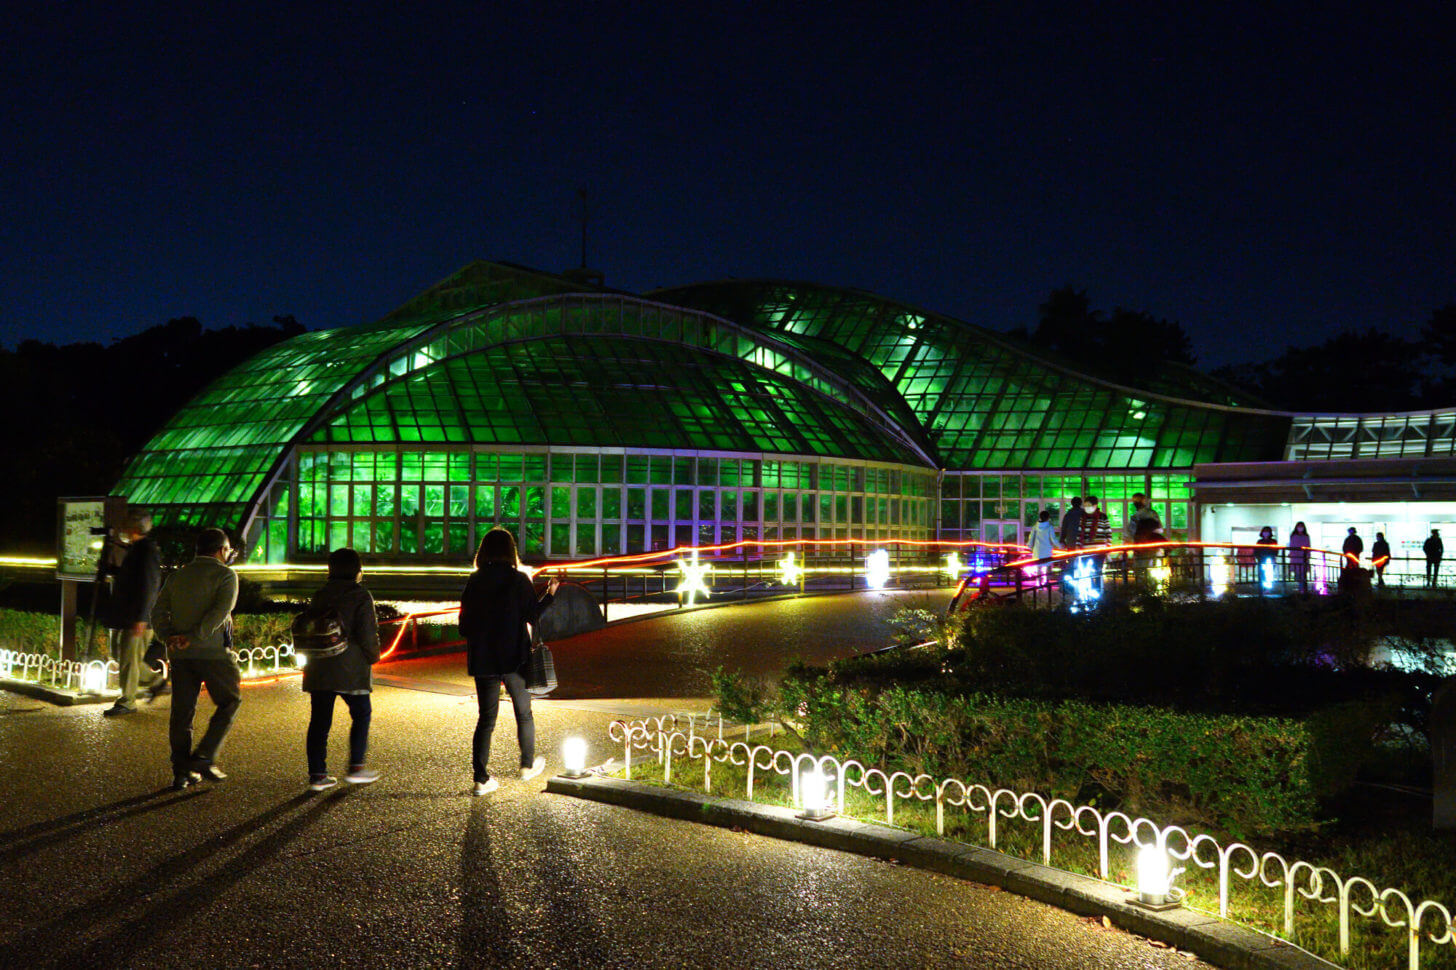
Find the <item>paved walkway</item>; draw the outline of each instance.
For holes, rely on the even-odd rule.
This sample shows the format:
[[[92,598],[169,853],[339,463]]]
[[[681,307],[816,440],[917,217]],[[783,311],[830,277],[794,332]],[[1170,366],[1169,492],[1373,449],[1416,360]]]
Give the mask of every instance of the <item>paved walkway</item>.
[[[376,692],[372,760],[385,776],[371,787],[305,796],[302,738],[308,707],[295,681],[250,688],[222,761],[230,780],[177,793],[166,790],[166,699],[134,716],[107,721],[96,707],[56,708],[0,693],[0,966],[100,966],[679,967],[685,965],[767,967],[1187,968],[1207,965],[1049,907],[954,879],[827,850],[685,823],[543,793],[544,780],[505,780],[500,791],[481,800],[469,796],[468,752],[475,700],[458,690],[458,657],[387,667],[380,674],[427,689],[381,686]],[[535,720],[552,770],[561,738],[579,732],[605,758],[608,711],[695,707],[703,701],[637,697],[655,683],[626,671],[638,693],[538,702]],[[606,656],[621,633],[607,630],[595,644],[564,642],[557,655]],[[492,762],[503,773],[516,759],[513,725],[505,724],[495,738]],[[655,643],[672,639],[671,619],[632,625]],[[337,764],[348,717],[339,710],[332,747]]]

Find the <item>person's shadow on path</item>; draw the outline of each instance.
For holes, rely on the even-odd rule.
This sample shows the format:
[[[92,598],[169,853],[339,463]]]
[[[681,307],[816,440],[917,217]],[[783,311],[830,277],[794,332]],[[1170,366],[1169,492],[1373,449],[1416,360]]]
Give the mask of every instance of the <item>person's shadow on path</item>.
[[[93,831],[99,826],[115,824],[127,818],[176,805],[204,793],[204,789],[194,788],[182,793],[175,793],[168,788],[76,812],[60,818],[40,821],[24,827],[0,834],[0,868],[46,847],[59,844],[78,835]]]
[[[509,870],[520,877],[508,890],[521,905],[545,910],[538,936],[534,927],[530,939],[519,939],[520,933],[512,929],[510,911],[497,874],[498,861],[494,858],[490,827],[494,815],[492,802],[483,800],[472,806],[461,848],[462,892],[457,966],[463,970],[486,967],[511,966],[530,961],[532,954],[551,953],[579,967],[612,967],[611,943],[591,910],[574,861],[555,843],[537,847],[532,860],[522,860]],[[560,823],[547,802],[537,801],[533,809],[540,821],[531,828],[539,832]]]
[[[202,911],[223,892],[265,864],[348,791],[342,790],[316,800],[314,805],[198,883],[178,885],[187,873],[219,852],[315,798],[307,793],[296,796],[162,861],[98,898],[87,900],[0,947],[0,966],[111,966],[124,964],[136,953],[172,932],[186,932],[188,920]],[[170,885],[176,888],[167,896],[149,905],[144,911],[100,938],[58,951],[55,942],[82,939],[96,927],[143,898],[160,892]]]

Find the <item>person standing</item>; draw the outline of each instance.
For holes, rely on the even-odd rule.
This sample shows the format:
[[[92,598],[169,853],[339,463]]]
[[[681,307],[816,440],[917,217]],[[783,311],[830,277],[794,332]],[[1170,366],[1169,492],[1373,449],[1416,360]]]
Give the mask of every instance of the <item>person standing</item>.
[[[1423,550],[1426,560],[1426,578],[1427,586],[1434,588],[1437,584],[1440,565],[1444,552],[1444,546],[1438,529],[1433,528],[1430,535],[1423,544]]]
[[[1261,528],[1259,537],[1256,541],[1256,546],[1261,547],[1256,550],[1258,569],[1257,579],[1261,591],[1272,589],[1276,578],[1275,568],[1278,544],[1273,532],[1272,526],[1265,525]]]
[[[1082,497],[1073,496],[1070,500],[1070,506],[1061,523],[1060,538],[1062,548],[1067,549],[1076,547],[1082,518],[1084,514]]]
[[[1124,526],[1126,541],[1130,543],[1139,543],[1152,540],[1139,537],[1161,531],[1162,524],[1157,514],[1150,506],[1148,496],[1144,493],[1136,493],[1132,496],[1133,510]]]
[[[240,671],[231,652],[231,613],[238,596],[238,575],[228,566],[234,555],[228,536],[221,529],[207,528],[197,535],[193,560],[173,573],[161,590],[151,616],[156,634],[166,642],[172,670],[173,690],[169,730],[174,790],[181,790],[203,778],[219,782],[227,777],[214,763],[241,703]],[[204,684],[216,708],[201,740],[194,749],[192,725],[200,689]]]
[[[1042,510],[1039,514],[1039,521],[1033,529],[1028,544],[1030,555],[1035,560],[1050,560],[1055,550],[1060,547],[1055,527],[1051,521],[1052,515],[1051,510]],[[1045,575],[1050,570],[1051,564],[1039,562],[1031,567],[1035,576]]]
[[[479,714],[472,745],[473,795],[480,796],[496,790],[500,784],[488,771],[490,748],[499,708],[500,688],[503,683],[513,703],[520,748],[520,778],[527,781],[544,771],[545,759],[535,755],[535,735],[530,696],[523,675],[529,660],[531,644],[530,624],[535,623],[552,600],[560,582],[553,577],[548,583],[545,594],[538,599],[531,581],[521,570],[514,535],[498,526],[483,536],[475,557],[475,569],[462,591],[459,617],[460,629],[467,643],[468,674],[475,680]]]
[[[136,697],[140,688],[147,687],[150,696],[156,696],[165,684],[165,677],[145,663],[145,651],[150,638],[149,622],[161,585],[161,563],[157,545],[148,535],[152,526],[151,515],[134,509],[128,515],[122,531],[129,548],[115,572],[114,588],[107,604],[105,620],[111,631],[112,654],[117,661],[121,696],[102,714],[112,717],[136,713]]]
[[[1342,568],[1358,568],[1360,556],[1364,549],[1363,539],[1358,535],[1356,527],[1352,526],[1347,529],[1347,535],[1342,546],[1342,552],[1345,558]]]
[[[1297,521],[1287,543],[1289,550],[1289,561],[1302,594],[1308,592],[1309,550],[1311,541],[1304,521]]]
[[[1076,547],[1081,548],[1111,545],[1111,528],[1108,516],[1099,509],[1099,498],[1089,495],[1084,498],[1082,514],[1078,528]]]
[[[311,713],[305,739],[310,791],[323,791],[338,784],[337,779],[327,773],[327,744],[337,697],[342,697],[351,715],[348,769],[344,780],[355,785],[376,782],[380,774],[365,764],[372,711],[372,665],[380,659],[380,647],[377,618],[372,594],[363,584],[362,560],[354,549],[340,547],[328,556],[328,581],[312,598],[308,612],[317,615],[336,613],[346,643],[342,653],[310,659],[303,668],[302,689],[310,695]]]
[[[1390,546],[1382,532],[1377,532],[1372,547],[1372,564],[1375,570],[1379,587],[1384,588],[1383,573],[1390,560],[1391,552]]]

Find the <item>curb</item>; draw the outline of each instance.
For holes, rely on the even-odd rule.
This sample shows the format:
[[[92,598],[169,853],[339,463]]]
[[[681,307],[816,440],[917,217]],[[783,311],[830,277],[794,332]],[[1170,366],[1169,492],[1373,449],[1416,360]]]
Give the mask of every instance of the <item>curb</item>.
[[[49,702],[58,706],[69,706],[107,703],[115,700],[118,695],[114,692],[108,694],[80,693],[47,686],[26,681],[0,679],[0,689]]]
[[[999,888],[1085,916],[1101,916],[1125,930],[1189,951],[1226,970],[1329,970],[1338,966],[1278,939],[1222,919],[1183,908],[1162,912],[1146,911],[1127,902],[1127,891],[1096,879],[1008,856],[993,850],[839,817],[814,822],[799,818],[792,809],[665,788],[617,778],[593,776],[578,779],[556,776],[547,781],[546,791],[680,819],[879,858]]]

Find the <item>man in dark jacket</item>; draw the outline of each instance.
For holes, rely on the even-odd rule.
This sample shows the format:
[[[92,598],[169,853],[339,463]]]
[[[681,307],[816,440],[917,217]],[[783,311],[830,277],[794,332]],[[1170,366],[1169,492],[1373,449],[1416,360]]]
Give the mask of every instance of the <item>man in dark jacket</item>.
[[[144,686],[154,695],[164,684],[166,680],[143,661],[150,636],[149,625],[154,604],[158,596],[161,580],[160,556],[155,542],[148,537],[152,524],[151,516],[137,509],[129,513],[122,531],[127,547],[124,558],[115,570],[114,587],[108,600],[104,620],[111,633],[112,655],[117,662],[121,695],[113,706],[102,712],[109,717],[135,713],[137,693]]]
[[[1063,548],[1068,549],[1076,547],[1083,515],[1083,498],[1073,496],[1070,501],[1070,507],[1063,517],[1060,532],[1060,539]]]
[[[336,697],[343,697],[351,717],[348,770],[344,779],[352,784],[368,784],[378,779],[378,772],[365,765],[371,716],[372,665],[380,659],[380,646],[377,619],[371,593],[362,584],[362,562],[357,552],[349,547],[333,550],[328,559],[328,582],[311,600],[309,611],[317,615],[331,611],[337,616],[347,644],[340,654],[305,661],[301,688],[311,696],[311,715],[306,736],[306,750],[310,775],[308,789],[319,792],[337,785],[337,780],[326,771],[327,743]]]
[[[1356,527],[1352,526],[1347,529],[1347,535],[1342,546],[1342,552],[1345,557],[1344,568],[1358,568],[1359,560],[1364,548],[1363,539],[1358,535]]]
[[[173,771],[173,789],[184,789],[204,777],[219,782],[227,776],[213,764],[241,704],[241,674],[231,650],[231,612],[237,601],[238,577],[228,565],[234,554],[228,536],[221,529],[204,529],[196,539],[194,560],[175,571],[163,586],[153,610],[153,624],[158,636],[167,644],[173,675],[173,694],[169,733]],[[192,723],[200,690],[204,683],[216,709],[200,742],[192,748]]]
[[[1426,560],[1426,577],[1427,585],[1433,587],[1437,584],[1440,564],[1444,553],[1444,546],[1438,529],[1433,528],[1430,535],[1423,544],[1423,550]]]
[[[1375,540],[1372,546],[1372,564],[1376,572],[1377,582],[1380,587],[1384,587],[1383,573],[1390,560],[1391,548],[1383,533],[1377,531]]]

